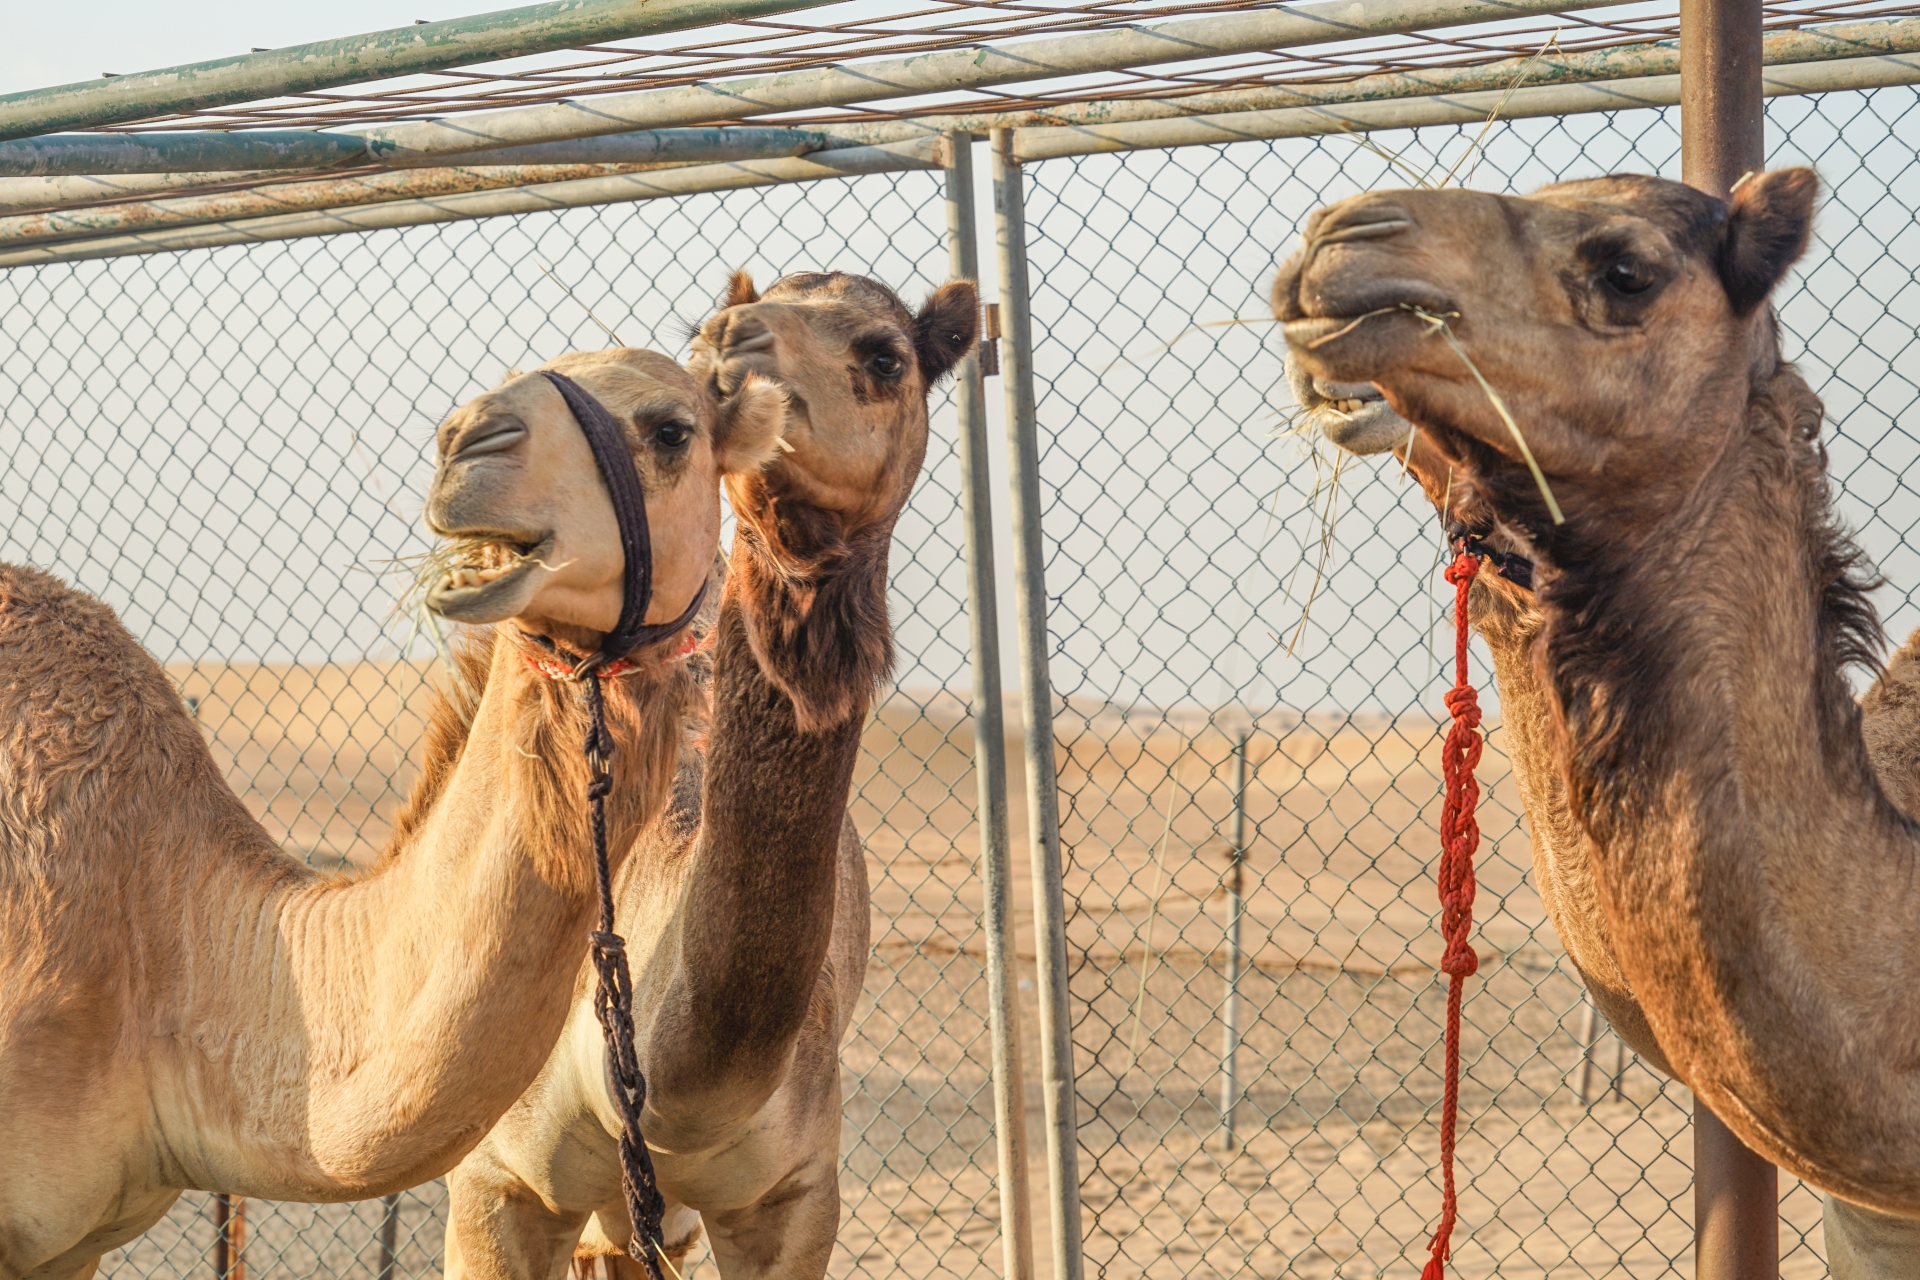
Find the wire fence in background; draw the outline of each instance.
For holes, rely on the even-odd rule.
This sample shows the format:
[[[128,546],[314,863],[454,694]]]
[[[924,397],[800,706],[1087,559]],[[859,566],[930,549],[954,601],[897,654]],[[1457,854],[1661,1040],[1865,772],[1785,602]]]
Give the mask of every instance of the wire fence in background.
[[[1027,166],[1050,643],[1060,778],[1084,1229],[1090,1272],[1115,1280],[1236,1275],[1417,1276],[1438,1196],[1434,1165],[1441,1004],[1431,866],[1437,845],[1438,539],[1427,503],[1390,465],[1339,462],[1287,432],[1289,403],[1264,291],[1308,212],[1332,199],[1454,164],[1478,131],[1450,129],[1092,156]],[[326,866],[374,855],[407,788],[433,661],[382,570],[425,545],[416,520],[433,424],[509,369],[606,342],[587,307],[629,342],[677,354],[733,268],[861,270],[916,298],[946,276],[940,175],[912,173],[394,231],[0,273],[1,558],[43,565],[106,599],[172,671],[247,803],[293,852]],[[876,916],[866,995],[845,1047],[844,1214],[834,1276],[976,1277],[1000,1273],[955,425],[943,402],[924,476],[896,536],[891,593],[902,668],[868,732],[853,810],[866,841]],[[1528,850],[1496,728],[1483,769],[1480,972],[1468,1000],[1459,1274],[1657,1276],[1690,1271],[1688,1101],[1597,1028],[1527,879]],[[1843,509],[1892,582],[1920,589],[1920,281],[1920,92],[1903,88],[1772,101],[1773,163],[1813,162],[1829,184],[1813,249],[1781,297],[1787,344],[1827,400]],[[314,1277],[438,1275],[443,1193],[430,1185],[385,1206],[248,1205],[245,1263],[257,1273]],[[1678,175],[1677,110],[1502,123],[1462,169],[1479,189],[1526,191],[1548,181],[1622,169]],[[196,1194],[102,1268],[113,1276],[203,1276],[213,1267],[212,1207]],[[1817,1196],[1794,1184],[1783,1197],[1783,1275],[1823,1275]],[[1245,883],[1235,1071],[1225,1070],[1228,883],[1239,848]],[[1032,1001],[1032,901],[1016,899],[1022,1004]],[[1920,623],[1913,594],[1887,587],[1879,603],[1897,635]]]

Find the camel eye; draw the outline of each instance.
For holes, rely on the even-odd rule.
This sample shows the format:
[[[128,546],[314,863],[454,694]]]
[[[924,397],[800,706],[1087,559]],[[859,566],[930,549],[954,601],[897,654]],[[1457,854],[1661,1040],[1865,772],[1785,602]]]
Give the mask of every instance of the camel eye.
[[[676,449],[683,447],[693,436],[694,430],[691,425],[680,419],[668,419],[660,424],[655,433],[656,441],[666,447]]]
[[[872,369],[883,378],[893,378],[899,376],[903,369],[903,362],[896,356],[887,352],[883,352],[874,356],[871,362]]]
[[[1654,272],[1648,266],[1631,258],[1620,258],[1609,264],[1603,271],[1603,280],[1611,290],[1624,296],[1634,296],[1646,292],[1655,282]]]

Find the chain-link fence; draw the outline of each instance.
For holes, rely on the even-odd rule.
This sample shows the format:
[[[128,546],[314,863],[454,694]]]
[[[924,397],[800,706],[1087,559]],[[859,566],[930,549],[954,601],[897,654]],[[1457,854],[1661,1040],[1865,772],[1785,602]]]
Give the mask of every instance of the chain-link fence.
[[[1477,188],[1515,190],[1612,169],[1678,174],[1677,112],[1637,111],[1467,128],[1047,160],[1026,168],[1046,563],[1087,1263],[1101,1277],[1417,1276],[1435,1211],[1441,986],[1431,869],[1437,842],[1438,542],[1429,507],[1390,464],[1341,464],[1286,431],[1289,403],[1264,291],[1307,213],[1330,199],[1454,167]],[[391,560],[426,549],[416,520],[433,424],[509,369],[606,341],[587,309],[629,342],[677,353],[732,269],[844,268],[878,276],[913,299],[947,274],[941,175],[919,172],[267,245],[11,270],[0,275],[1,558],[44,565],[109,602],[175,675],[234,784],[277,838],[317,865],[366,862],[406,792],[433,663],[411,617],[394,617]],[[928,465],[895,541],[892,588],[901,670],[869,730],[852,811],[867,844],[875,927],[864,1002],[845,1046],[844,1213],[833,1275],[973,1277],[1001,1270],[955,417],[939,404]],[[1496,726],[1483,770],[1480,975],[1469,988],[1459,1274],[1651,1276],[1690,1271],[1688,1099],[1628,1057],[1594,1020],[1527,879],[1528,853]],[[1773,162],[1813,162],[1830,185],[1813,249],[1781,297],[1788,345],[1827,400],[1846,513],[1894,583],[1920,584],[1912,495],[1920,434],[1920,92],[1903,88],[1773,101]],[[362,1206],[246,1205],[244,1263],[263,1275],[437,1274],[444,1192],[432,1186]],[[217,1243],[210,1196],[187,1195],[156,1229],[106,1260],[114,1276],[206,1275]],[[1227,900],[1236,806],[1246,822],[1238,1053],[1226,1061]],[[1784,1274],[1823,1273],[1817,1197],[1796,1185],[1782,1197]],[[1022,877],[1016,912],[1020,1002],[1031,1021],[1033,917]],[[1879,600],[1896,633],[1920,622],[1911,597],[1889,587]],[[1048,1223],[1035,1159],[1036,1231]]]

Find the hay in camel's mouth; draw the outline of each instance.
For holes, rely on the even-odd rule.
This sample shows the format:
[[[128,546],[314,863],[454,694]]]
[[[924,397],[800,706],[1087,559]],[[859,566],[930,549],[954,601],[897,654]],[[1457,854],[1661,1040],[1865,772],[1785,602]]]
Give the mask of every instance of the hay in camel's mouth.
[[[426,607],[441,616],[457,622],[490,622],[514,615],[524,604],[531,573],[544,565],[554,546],[551,534],[531,541],[461,535],[443,540],[416,565],[410,594],[420,593]]]

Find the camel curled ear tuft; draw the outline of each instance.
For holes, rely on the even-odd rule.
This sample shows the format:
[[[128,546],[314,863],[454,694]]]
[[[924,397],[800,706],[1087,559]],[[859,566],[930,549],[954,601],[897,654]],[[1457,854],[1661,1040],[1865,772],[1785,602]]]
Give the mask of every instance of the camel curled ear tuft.
[[[735,393],[720,404],[716,418],[713,445],[718,468],[724,474],[742,475],[757,472],[773,457],[788,420],[790,403],[787,391],[776,381],[749,373]]]
[[[949,372],[970,351],[977,340],[979,321],[978,291],[973,280],[957,279],[942,285],[925,303],[915,321],[916,354],[927,384],[931,384]]]
[[[1809,168],[1793,168],[1749,175],[1733,192],[1719,256],[1719,272],[1734,314],[1745,315],[1761,304],[1805,250],[1810,236],[1814,203],[1819,187],[1817,175]]]
[[[754,285],[750,273],[744,268],[733,272],[729,278],[728,287],[721,304],[723,308],[754,303],[759,300],[759,294]]]

